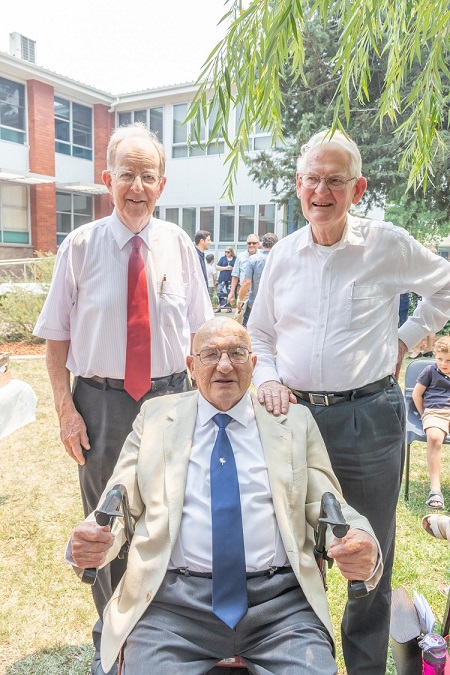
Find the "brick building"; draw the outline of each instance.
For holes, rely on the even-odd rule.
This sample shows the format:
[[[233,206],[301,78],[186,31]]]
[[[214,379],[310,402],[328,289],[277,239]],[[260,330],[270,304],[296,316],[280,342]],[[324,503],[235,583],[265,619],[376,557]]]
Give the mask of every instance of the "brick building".
[[[199,229],[208,229],[212,232],[216,254],[230,244],[237,250],[244,250],[247,234],[274,231],[280,236],[287,232],[282,213],[272,201],[270,189],[260,189],[249,177],[244,166],[240,166],[233,205],[221,197],[226,173],[224,143],[219,142],[204,148],[189,143],[190,128],[182,123],[195,92],[193,84],[176,85],[119,95],[110,94],[39,67],[22,53],[14,56],[0,52],[0,260],[30,257],[37,251],[55,251],[68,232],[80,225],[108,214],[113,207],[100,176],[106,164],[106,146],[112,130],[117,126],[141,120],[158,133],[164,145],[167,157],[167,185],[158,205],[156,215],[179,225],[192,236]],[[251,149],[255,151],[270,147],[271,137],[258,129],[251,140]],[[26,38],[12,34],[22,41],[22,45],[27,46]],[[230,133],[237,120],[230,119]]]

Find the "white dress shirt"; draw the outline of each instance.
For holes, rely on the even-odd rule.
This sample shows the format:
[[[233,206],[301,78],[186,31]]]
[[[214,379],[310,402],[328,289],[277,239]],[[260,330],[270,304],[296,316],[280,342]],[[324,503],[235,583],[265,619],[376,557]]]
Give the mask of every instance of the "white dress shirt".
[[[309,225],[283,239],[274,247],[265,267],[248,326],[253,351],[258,357],[254,378],[256,386],[268,380],[279,380],[293,389],[311,391],[343,391],[364,386],[394,372],[397,359],[399,336],[410,349],[426,335],[440,329],[450,316],[450,264],[421,245],[404,230],[389,223],[349,216],[346,229],[340,242],[325,253],[313,241]],[[416,311],[401,328],[397,329],[399,295],[406,287],[424,297]]]
[[[58,251],[52,283],[46,302],[33,332],[43,338],[53,340],[70,340],[67,368],[75,375],[87,377],[96,376],[123,379],[125,370],[127,315],[127,272],[133,234],[119,219],[114,211],[110,216],[77,228],[63,242]],[[139,234],[144,244],[141,249],[148,281],[151,329],[151,373],[153,378],[165,376],[185,370],[185,361],[190,349],[190,337],[204,322],[214,316],[196,251],[187,234],[176,225],[153,218]]]
[[[239,482],[247,572],[267,570],[270,566],[284,566],[289,564],[282,542],[274,511],[266,464],[250,396],[246,394],[227,414],[234,418],[225,428],[234,452]],[[211,418],[220,411],[199,395],[197,417],[188,469],[180,532],[173,551],[169,568],[188,567],[191,571],[212,572],[212,545],[210,491],[210,459],[219,428]]]

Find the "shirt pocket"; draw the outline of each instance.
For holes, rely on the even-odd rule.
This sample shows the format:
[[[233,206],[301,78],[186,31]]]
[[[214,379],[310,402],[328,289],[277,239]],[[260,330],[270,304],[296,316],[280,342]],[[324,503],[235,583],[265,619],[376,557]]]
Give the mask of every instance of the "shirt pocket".
[[[184,328],[185,322],[187,298],[187,284],[183,284],[164,281],[161,288],[159,305],[162,325],[166,327],[179,328]]]
[[[350,287],[348,292],[347,311],[347,325],[353,329],[376,323],[377,316],[384,303],[383,285],[358,285],[354,282]]]

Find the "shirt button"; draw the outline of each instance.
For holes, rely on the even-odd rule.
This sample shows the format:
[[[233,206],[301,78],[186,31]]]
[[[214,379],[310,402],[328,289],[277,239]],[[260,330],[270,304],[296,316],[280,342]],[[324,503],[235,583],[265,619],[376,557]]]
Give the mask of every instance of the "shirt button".
[[[146,602],[150,602],[150,599],[151,601],[152,596],[151,592],[147,592],[146,597]]]

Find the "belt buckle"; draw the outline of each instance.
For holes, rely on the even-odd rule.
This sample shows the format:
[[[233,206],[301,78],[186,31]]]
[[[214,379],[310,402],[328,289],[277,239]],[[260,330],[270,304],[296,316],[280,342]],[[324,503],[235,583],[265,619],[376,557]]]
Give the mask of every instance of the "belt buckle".
[[[310,403],[314,405],[324,406],[325,407],[330,405],[328,395],[326,394],[312,393],[308,393]]]

